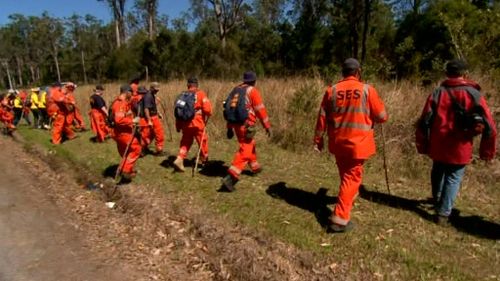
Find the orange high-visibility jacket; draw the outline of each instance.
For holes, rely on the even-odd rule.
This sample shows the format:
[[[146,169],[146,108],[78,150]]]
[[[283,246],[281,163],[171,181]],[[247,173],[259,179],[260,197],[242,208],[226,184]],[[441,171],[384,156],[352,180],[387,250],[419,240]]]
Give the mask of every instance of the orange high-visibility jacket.
[[[373,127],[375,123],[380,123],[385,122],[388,118],[384,105],[377,92],[371,85],[365,84],[360,81],[354,76],[349,76],[340,81],[336,84],[328,87],[322,101],[317,121],[314,142],[322,147],[323,135],[327,131],[329,136],[328,148],[331,153],[338,156],[348,157],[354,159],[367,159],[376,152]]]

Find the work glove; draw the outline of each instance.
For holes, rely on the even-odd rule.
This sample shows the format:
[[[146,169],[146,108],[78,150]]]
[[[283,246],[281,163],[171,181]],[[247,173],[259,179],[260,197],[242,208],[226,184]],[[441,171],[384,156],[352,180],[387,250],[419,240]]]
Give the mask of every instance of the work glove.
[[[234,136],[234,132],[232,128],[228,128],[227,130],[226,137],[227,135],[227,139],[232,139]]]
[[[135,117],[133,120],[133,124],[136,125],[138,125],[140,120],[140,118],[139,117]]]
[[[266,128],[265,131],[266,129],[266,134],[268,138],[271,138],[272,137],[272,133],[270,128]]]

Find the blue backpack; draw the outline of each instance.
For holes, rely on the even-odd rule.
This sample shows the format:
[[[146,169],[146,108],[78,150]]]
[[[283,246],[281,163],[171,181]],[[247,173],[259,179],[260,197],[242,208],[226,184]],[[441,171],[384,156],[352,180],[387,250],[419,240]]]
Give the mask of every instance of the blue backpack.
[[[237,87],[229,94],[224,104],[224,109],[223,114],[225,119],[228,123],[235,124],[243,124],[247,120],[248,116],[248,111],[246,107],[246,99],[247,87],[241,88]]]
[[[176,119],[184,121],[189,121],[193,119],[195,115],[195,111],[196,93],[185,91],[180,94],[177,98],[175,102],[174,114]]]

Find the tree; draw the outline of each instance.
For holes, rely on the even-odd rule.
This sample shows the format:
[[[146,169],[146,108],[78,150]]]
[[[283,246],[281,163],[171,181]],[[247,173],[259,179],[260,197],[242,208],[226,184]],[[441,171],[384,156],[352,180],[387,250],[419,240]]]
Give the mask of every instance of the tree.
[[[223,50],[226,47],[227,43],[226,44],[228,34],[236,27],[242,23],[242,10],[243,0],[207,0],[212,6],[215,17],[217,23],[219,38],[221,42]]]
[[[146,28],[148,35],[149,40],[153,40],[155,38],[157,30],[156,24],[157,20],[158,0],[136,0],[135,2],[135,6],[137,10],[142,11],[143,16],[145,19],[146,24]]]
[[[114,18],[115,24],[116,44],[118,48],[124,43],[127,37],[126,38],[125,17],[125,8],[126,0],[98,0],[96,1],[102,2],[106,2],[111,9]]]

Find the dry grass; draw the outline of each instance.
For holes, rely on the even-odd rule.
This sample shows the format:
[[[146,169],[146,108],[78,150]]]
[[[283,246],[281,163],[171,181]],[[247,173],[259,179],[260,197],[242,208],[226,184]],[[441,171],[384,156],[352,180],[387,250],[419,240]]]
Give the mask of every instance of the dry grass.
[[[329,158],[312,155],[309,144],[312,139],[316,113],[325,86],[321,80],[293,78],[285,80],[266,80],[257,82],[270,115],[276,137],[268,143],[261,132],[257,136],[259,157],[266,170],[256,178],[245,177],[238,185],[238,192],[229,195],[216,193],[223,165],[215,175],[192,178],[188,175],[172,173],[160,165],[163,159],[146,157],[138,162],[139,176],[136,180],[137,185],[159,187],[169,196],[199,204],[220,218],[255,229],[258,235],[268,235],[316,255],[306,264],[313,264],[313,269],[323,268],[339,279],[356,280],[494,280],[500,277],[498,234],[500,215],[497,202],[500,198],[500,164],[496,161],[489,165],[476,161],[468,167],[462,189],[456,205],[461,211],[462,220],[453,227],[443,229],[428,220],[433,211],[422,201],[430,195],[429,178],[430,160],[416,153],[413,141],[413,125],[419,115],[425,99],[432,89],[424,89],[411,83],[385,84],[374,83],[386,104],[391,120],[384,125],[392,192],[391,197],[385,193],[381,153],[366,163],[365,184],[370,191],[358,198],[352,218],[360,225],[352,234],[333,236],[325,234],[315,217],[316,207],[322,204],[316,194],[320,186],[329,189],[329,196],[335,196],[338,190],[338,177],[334,163]],[[229,163],[236,148],[235,141],[225,140],[225,125],[222,116],[222,101],[237,82],[202,81],[200,87],[207,91],[215,109],[209,125],[211,159]],[[114,144],[99,145],[91,144],[84,137],[56,148],[56,152],[96,173],[100,173],[118,160]],[[173,81],[162,84],[160,96],[168,106],[169,120],[172,127],[171,109],[176,95],[185,88],[185,81]],[[485,93],[495,93],[487,97],[498,120],[500,99],[491,81],[481,81]],[[81,86],[76,91],[83,111],[87,110],[91,86]],[[29,140],[41,142],[50,147],[43,131],[20,130]],[[107,84],[106,100],[110,101],[113,94],[118,93],[119,84]],[[179,136],[174,133],[174,144],[167,143],[167,150],[176,155]],[[245,270],[236,268],[228,266],[234,271]]]

